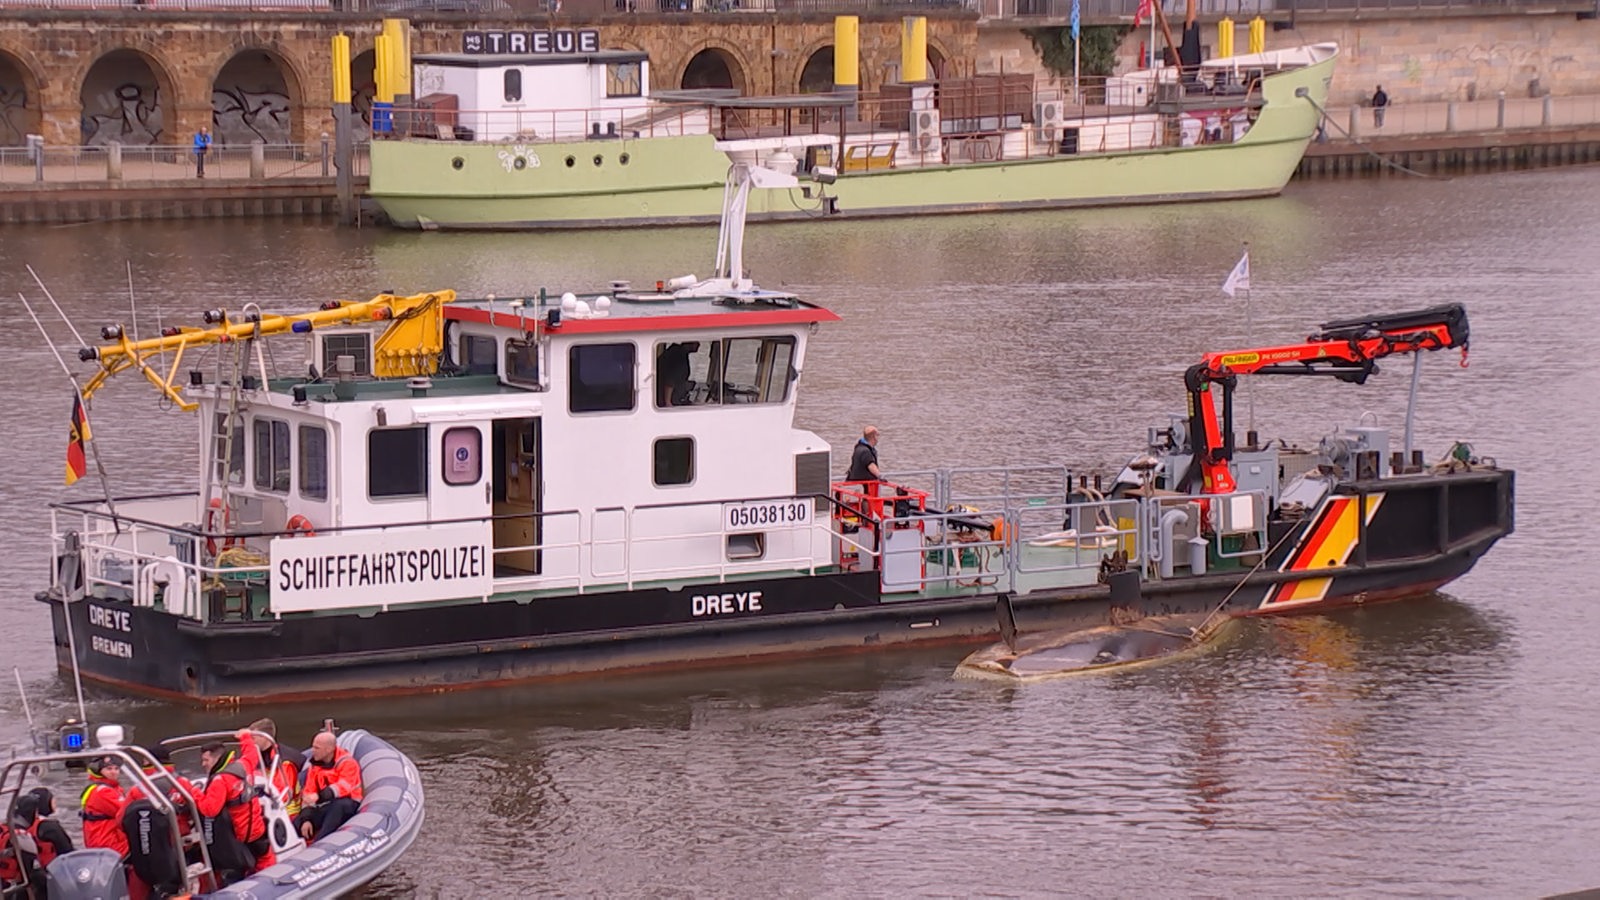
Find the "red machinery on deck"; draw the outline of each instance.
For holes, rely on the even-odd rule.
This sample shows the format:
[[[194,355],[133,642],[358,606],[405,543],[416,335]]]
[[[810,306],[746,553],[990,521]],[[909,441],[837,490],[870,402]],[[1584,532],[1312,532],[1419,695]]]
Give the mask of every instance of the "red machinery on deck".
[[[1389,355],[1461,347],[1465,366],[1469,332],[1466,312],[1461,304],[1449,304],[1408,313],[1358,318],[1325,323],[1305,343],[1241,351],[1211,353],[1185,372],[1185,384],[1189,394],[1190,438],[1203,478],[1203,494],[1231,494],[1237,487],[1228,465],[1234,454],[1232,395],[1237,375],[1323,375],[1359,385],[1377,371],[1376,360]],[[1222,386],[1222,410],[1220,422],[1211,386]]]

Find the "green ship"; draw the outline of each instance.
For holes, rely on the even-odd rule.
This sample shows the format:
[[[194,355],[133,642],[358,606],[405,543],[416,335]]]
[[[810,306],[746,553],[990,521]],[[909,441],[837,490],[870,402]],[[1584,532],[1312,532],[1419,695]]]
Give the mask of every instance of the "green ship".
[[[1271,196],[1282,192],[1318,128],[1339,47],[1316,44],[1207,61],[1186,70],[1173,65],[1143,70],[1075,90],[1035,85],[1033,75],[979,75],[918,84],[889,84],[873,95],[815,94],[785,97],[741,97],[725,91],[648,91],[648,59],[640,52],[616,50],[534,56],[438,54],[413,59],[417,100],[394,111],[390,131],[373,135],[369,192],[395,226],[416,229],[552,229],[712,223],[720,218],[730,165],[738,162],[798,175],[801,187],[751,195],[751,221],[832,217],[848,218],[1178,202]],[[521,98],[540,97],[537,110]]]

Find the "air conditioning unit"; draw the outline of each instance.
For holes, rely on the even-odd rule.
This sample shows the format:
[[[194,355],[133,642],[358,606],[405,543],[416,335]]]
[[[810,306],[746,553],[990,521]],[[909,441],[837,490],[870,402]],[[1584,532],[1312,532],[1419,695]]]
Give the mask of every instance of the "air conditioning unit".
[[[911,115],[912,148],[915,153],[927,153],[938,152],[941,148],[941,126],[940,115],[937,110],[916,110]]]
[[[1034,120],[1040,140],[1053,143],[1057,138],[1063,125],[1063,103],[1059,100],[1043,100],[1035,103],[1034,110]]]

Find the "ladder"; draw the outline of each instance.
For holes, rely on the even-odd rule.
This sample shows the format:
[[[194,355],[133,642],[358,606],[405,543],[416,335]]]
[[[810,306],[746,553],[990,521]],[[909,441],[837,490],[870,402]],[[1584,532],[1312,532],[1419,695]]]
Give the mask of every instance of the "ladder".
[[[220,416],[214,419],[212,441],[213,454],[206,467],[206,484],[201,511],[204,521],[204,530],[209,534],[228,534],[233,526],[230,491],[235,440],[242,422],[241,409],[242,382],[250,364],[256,333],[227,343],[218,355],[216,384],[227,385],[228,397],[225,410],[220,410]],[[226,546],[229,541],[208,537],[208,542],[219,548]]]

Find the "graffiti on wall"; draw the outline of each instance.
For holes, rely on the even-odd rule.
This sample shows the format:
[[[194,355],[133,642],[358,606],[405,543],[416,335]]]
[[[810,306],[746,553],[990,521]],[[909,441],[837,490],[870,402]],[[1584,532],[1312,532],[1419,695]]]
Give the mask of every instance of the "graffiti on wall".
[[[1426,62],[1419,59],[1408,60],[1407,75],[1411,81],[1443,88],[1448,96],[1469,101],[1502,90],[1514,95],[1529,95],[1548,88],[1553,80],[1580,69],[1574,55],[1551,52],[1551,48],[1535,43],[1496,42],[1489,44],[1474,44],[1436,50]]]
[[[155,75],[143,56],[133,51],[118,50],[104,56],[91,67],[81,88],[81,143],[88,145],[104,145],[115,141],[127,145],[145,145],[161,143],[164,132],[164,111]]]
[[[21,146],[25,144],[25,136],[29,127],[29,116],[26,106],[27,97],[23,86],[19,83],[6,80],[5,76],[9,74],[4,68],[0,68],[0,146]]]
[[[90,95],[85,91],[82,131],[84,145],[97,146],[118,142],[127,145],[146,145],[159,143],[163,132],[159,90],[156,86],[129,81],[115,86],[109,90]]]
[[[257,141],[269,144],[289,143],[290,110],[287,94],[268,90],[255,91],[237,87],[230,89],[216,87],[212,94],[214,141],[220,145],[248,144]]]
[[[213,84],[212,95],[214,142],[220,145],[246,145],[258,141],[269,144],[282,144],[291,141],[291,117],[292,103],[282,69],[272,57],[261,51],[249,51],[235,56],[222,68]]]

